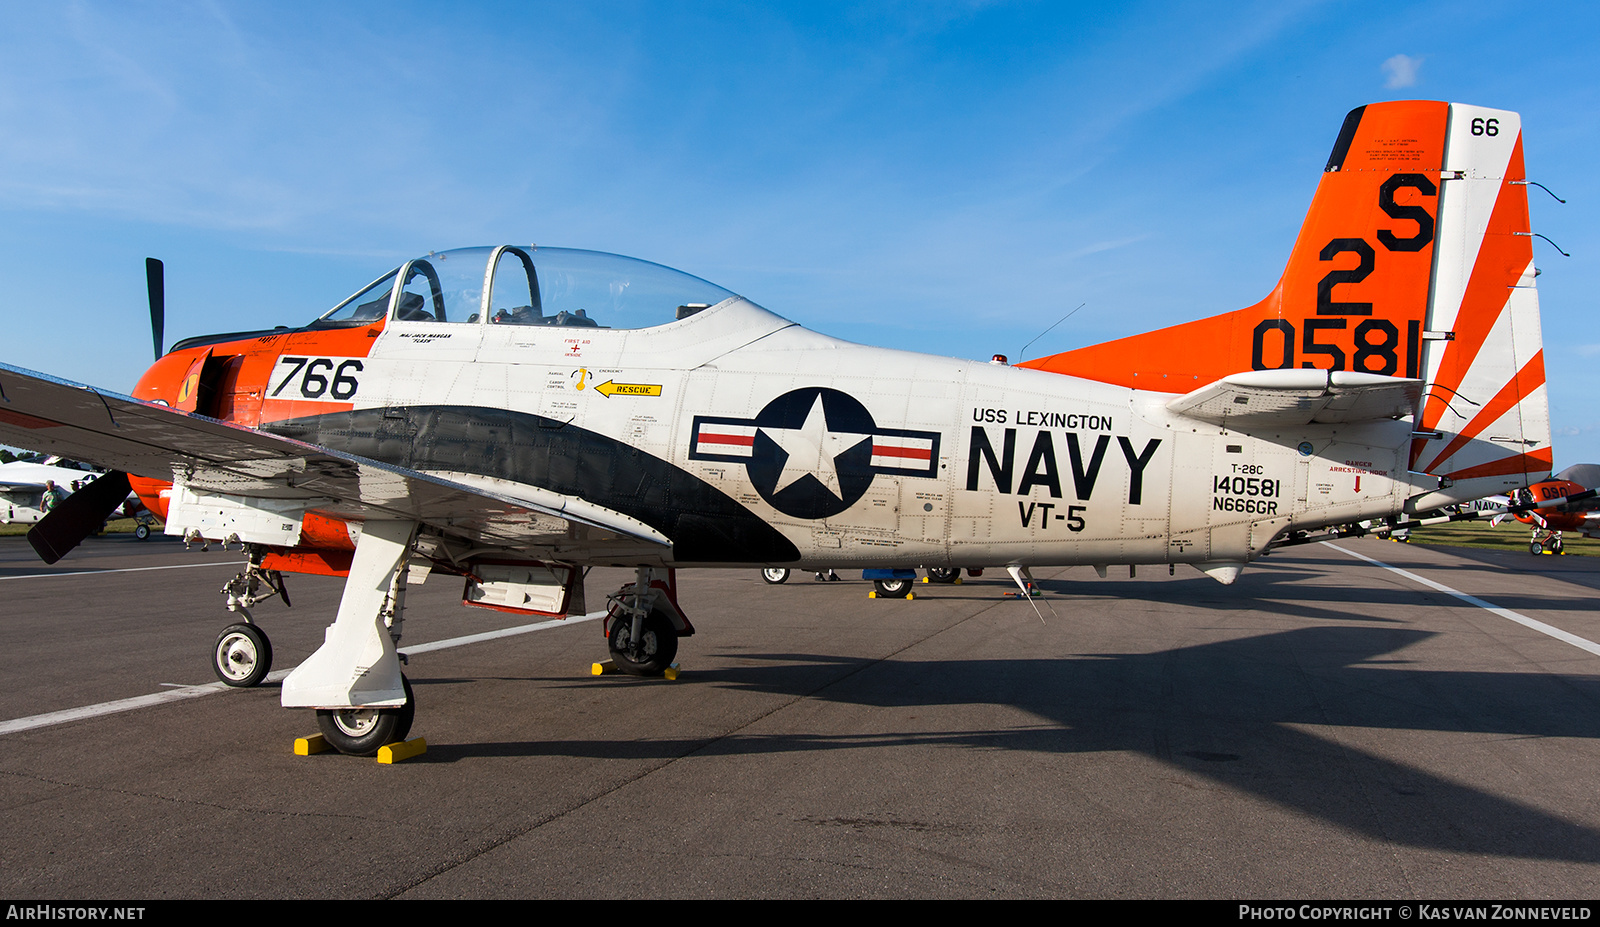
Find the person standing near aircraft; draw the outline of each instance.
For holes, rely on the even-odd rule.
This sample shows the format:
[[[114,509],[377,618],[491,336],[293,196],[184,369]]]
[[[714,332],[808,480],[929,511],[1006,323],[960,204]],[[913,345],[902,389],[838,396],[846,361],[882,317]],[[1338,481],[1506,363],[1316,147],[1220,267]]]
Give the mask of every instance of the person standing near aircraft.
[[[40,507],[41,512],[47,514],[55,508],[68,495],[52,480],[46,480],[45,489],[41,498]]]

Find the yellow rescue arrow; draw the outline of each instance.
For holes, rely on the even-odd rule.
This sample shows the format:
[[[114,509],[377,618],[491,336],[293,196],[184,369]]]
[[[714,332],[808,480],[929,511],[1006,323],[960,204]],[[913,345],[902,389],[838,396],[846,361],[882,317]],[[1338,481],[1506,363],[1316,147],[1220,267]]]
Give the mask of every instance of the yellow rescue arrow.
[[[658,384],[633,384],[617,383],[609,380],[592,388],[608,398],[614,394],[641,396],[661,396],[662,386]]]

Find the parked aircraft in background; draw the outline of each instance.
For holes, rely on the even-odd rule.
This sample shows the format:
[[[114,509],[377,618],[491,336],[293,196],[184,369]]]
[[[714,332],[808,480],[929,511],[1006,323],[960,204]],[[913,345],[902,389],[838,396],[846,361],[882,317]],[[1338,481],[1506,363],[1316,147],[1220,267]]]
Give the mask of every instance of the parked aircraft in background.
[[[36,524],[44,515],[41,501],[48,481],[54,481],[67,495],[79,490],[102,474],[88,465],[52,455],[40,461],[18,460],[0,464],[0,524]],[[129,493],[121,507],[111,514],[115,517],[141,518],[134,535],[141,540],[149,538],[151,520],[147,511],[136,495]]]
[[[1585,537],[1600,538],[1600,507],[1595,500],[1600,488],[1600,464],[1579,464],[1564,469],[1552,479],[1539,482],[1506,496],[1497,497],[1495,501],[1503,506],[1503,511],[1494,518],[1495,525],[1508,516],[1532,527],[1532,537],[1529,544],[1530,553],[1537,555],[1547,552],[1559,554],[1564,550],[1563,533],[1580,532]]]
[[[1035,565],[1188,564],[1225,583],[1269,549],[1330,525],[1393,517],[1521,488],[1548,475],[1551,453],[1518,115],[1437,101],[1363,106],[1347,116],[1279,285],[1254,307],[1013,366],[864,347],[813,333],[701,278],[612,254],[507,245],[431,253],[399,266],[307,326],[188,339],[162,355],[127,398],[0,366],[0,437],[116,467],[34,528],[35,547],[52,559],[78,543],[82,523],[132,485],[176,535],[245,546],[249,566],[225,591],[245,621],[225,629],[216,646],[218,675],[238,685],[262,679],[271,647],[248,611],[261,598],[283,592],[283,571],[347,576],[343,598],[323,646],[283,681],[282,704],[315,709],[327,740],[345,753],[368,753],[408,732],[415,703],[399,659],[405,586],[435,573],[458,577],[466,604],[545,616],[584,612],[586,566],[632,567],[636,579],[608,596],[607,641],[616,664],[633,673],[662,673],[693,626],[677,603],[675,566],[874,569],[1004,567],[1021,586]]]

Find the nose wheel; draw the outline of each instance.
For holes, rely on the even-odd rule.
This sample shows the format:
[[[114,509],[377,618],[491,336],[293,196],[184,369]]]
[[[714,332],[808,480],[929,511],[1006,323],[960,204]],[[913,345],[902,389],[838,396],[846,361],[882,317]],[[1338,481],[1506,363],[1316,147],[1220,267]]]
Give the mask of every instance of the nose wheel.
[[[247,688],[257,686],[270,671],[272,660],[271,644],[265,633],[252,624],[238,623],[225,628],[218,636],[214,650],[213,668],[219,680],[231,687]]]

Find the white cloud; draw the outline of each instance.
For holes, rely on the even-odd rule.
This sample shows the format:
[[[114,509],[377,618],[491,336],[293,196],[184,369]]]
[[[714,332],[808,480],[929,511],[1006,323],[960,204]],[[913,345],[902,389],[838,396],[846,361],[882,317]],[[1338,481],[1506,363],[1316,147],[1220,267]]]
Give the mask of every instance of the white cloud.
[[[1415,58],[1402,54],[1397,54],[1383,62],[1381,68],[1387,76],[1386,87],[1393,89],[1408,87],[1415,85],[1423,59],[1419,57]]]

